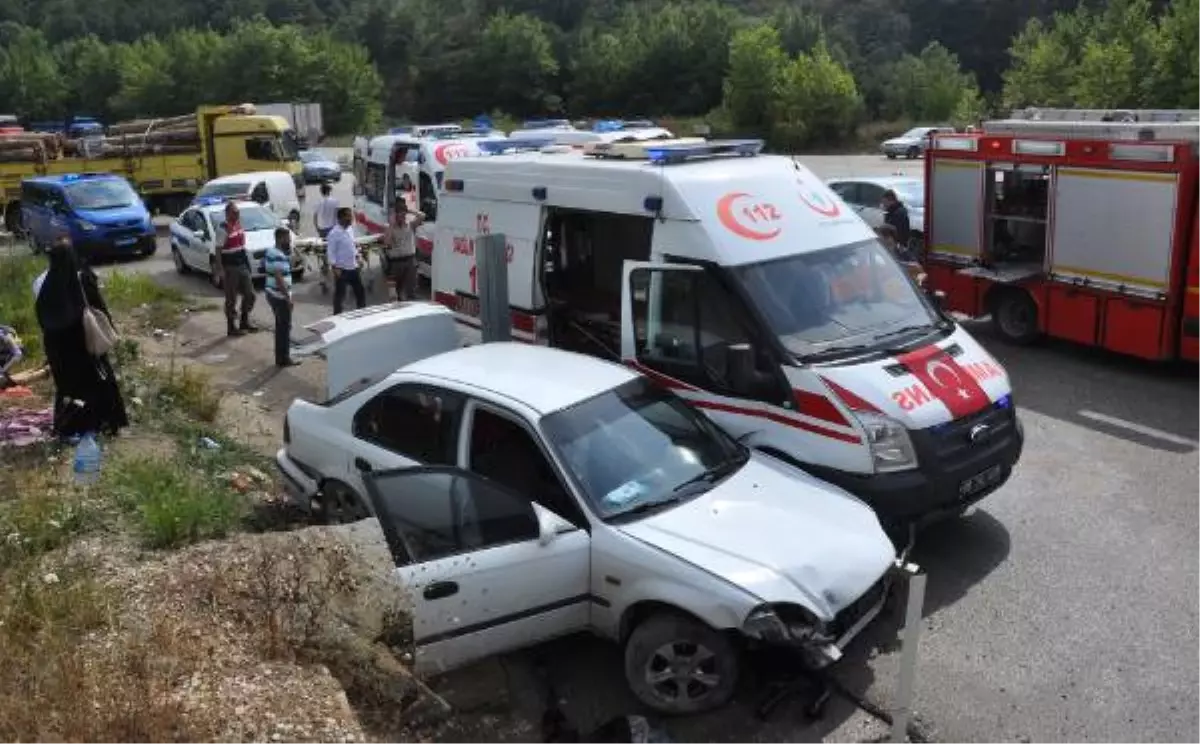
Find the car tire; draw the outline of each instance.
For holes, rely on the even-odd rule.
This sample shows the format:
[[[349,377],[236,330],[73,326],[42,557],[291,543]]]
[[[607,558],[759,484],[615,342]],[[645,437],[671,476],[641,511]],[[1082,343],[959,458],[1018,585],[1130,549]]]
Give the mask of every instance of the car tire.
[[[993,328],[999,337],[1006,342],[1015,345],[1028,345],[1036,341],[1041,335],[1038,325],[1038,308],[1032,297],[1027,291],[1017,288],[1008,288],[999,292],[991,301],[991,312]]]
[[[368,518],[371,514],[357,493],[349,486],[338,481],[328,481],[322,485],[318,498],[320,502],[321,508],[320,518],[323,523],[329,525],[348,524]]]
[[[216,256],[212,256],[210,259],[209,280],[213,287],[219,290],[223,290],[223,272]]]
[[[911,160],[920,157],[920,150],[917,146],[913,146],[908,148],[906,152],[906,158]]]
[[[671,715],[686,715],[717,708],[727,703],[736,688],[741,662],[737,649],[726,635],[699,622],[679,614],[660,613],[652,616],[635,627],[626,641],[624,655],[625,676],[630,689],[642,703],[661,713]]]
[[[886,153],[886,158],[890,160],[895,160],[897,157],[897,155],[893,153]]]
[[[178,248],[173,246],[172,249],[172,256],[177,272],[182,275],[190,274],[192,270],[189,265],[185,262]]]

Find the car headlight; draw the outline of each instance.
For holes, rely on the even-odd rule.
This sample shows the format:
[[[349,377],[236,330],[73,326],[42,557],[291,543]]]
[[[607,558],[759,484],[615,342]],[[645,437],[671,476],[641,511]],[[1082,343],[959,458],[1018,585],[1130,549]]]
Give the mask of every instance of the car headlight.
[[[789,604],[787,605],[761,605],[750,612],[743,623],[742,632],[749,637],[769,643],[794,643],[805,644],[810,643],[823,644],[829,641],[826,625],[810,611],[799,605]]]
[[[917,468],[917,457],[908,431],[899,421],[883,414],[858,412],[856,415],[866,432],[875,470],[878,473],[893,472]]]
[[[96,229],[96,225],[83,219],[78,219],[77,223],[80,228],[85,231],[92,231]]]

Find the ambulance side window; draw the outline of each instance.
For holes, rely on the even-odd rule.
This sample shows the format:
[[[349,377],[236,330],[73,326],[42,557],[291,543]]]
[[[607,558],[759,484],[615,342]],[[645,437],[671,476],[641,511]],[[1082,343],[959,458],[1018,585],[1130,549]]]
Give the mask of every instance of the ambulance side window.
[[[639,362],[647,367],[684,382],[725,395],[764,400],[778,404],[782,394],[767,359],[756,359],[754,367],[758,370],[749,384],[735,380],[731,370],[731,347],[753,344],[748,315],[736,299],[709,271],[688,271],[653,269],[640,269],[630,275],[636,356]]]

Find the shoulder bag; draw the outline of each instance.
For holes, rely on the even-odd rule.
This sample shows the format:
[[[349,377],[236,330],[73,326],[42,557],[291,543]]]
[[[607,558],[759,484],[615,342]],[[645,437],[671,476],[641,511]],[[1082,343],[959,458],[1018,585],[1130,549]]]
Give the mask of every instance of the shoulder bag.
[[[119,337],[107,315],[93,308],[88,301],[85,289],[80,279],[79,284],[85,307],[82,320],[87,351],[94,357],[100,357],[106,355],[115,345]]]

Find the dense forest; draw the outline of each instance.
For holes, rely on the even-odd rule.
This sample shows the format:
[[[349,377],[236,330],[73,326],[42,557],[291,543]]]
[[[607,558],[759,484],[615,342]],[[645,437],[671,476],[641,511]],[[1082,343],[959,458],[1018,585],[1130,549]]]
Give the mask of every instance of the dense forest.
[[[33,118],[83,113],[109,118],[180,113],[199,103],[313,99],[322,102],[331,133],[365,131],[387,120],[434,120],[497,112],[519,117],[547,114],[706,117],[716,129],[760,132],[782,146],[836,143],[867,121],[973,121],[993,110],[1029,105],[1104,107],[1198,107],[1198,0],[1116,0],[1088,2],[1073,0],[506,0],[7,0],[0,4],[0,109]]]

